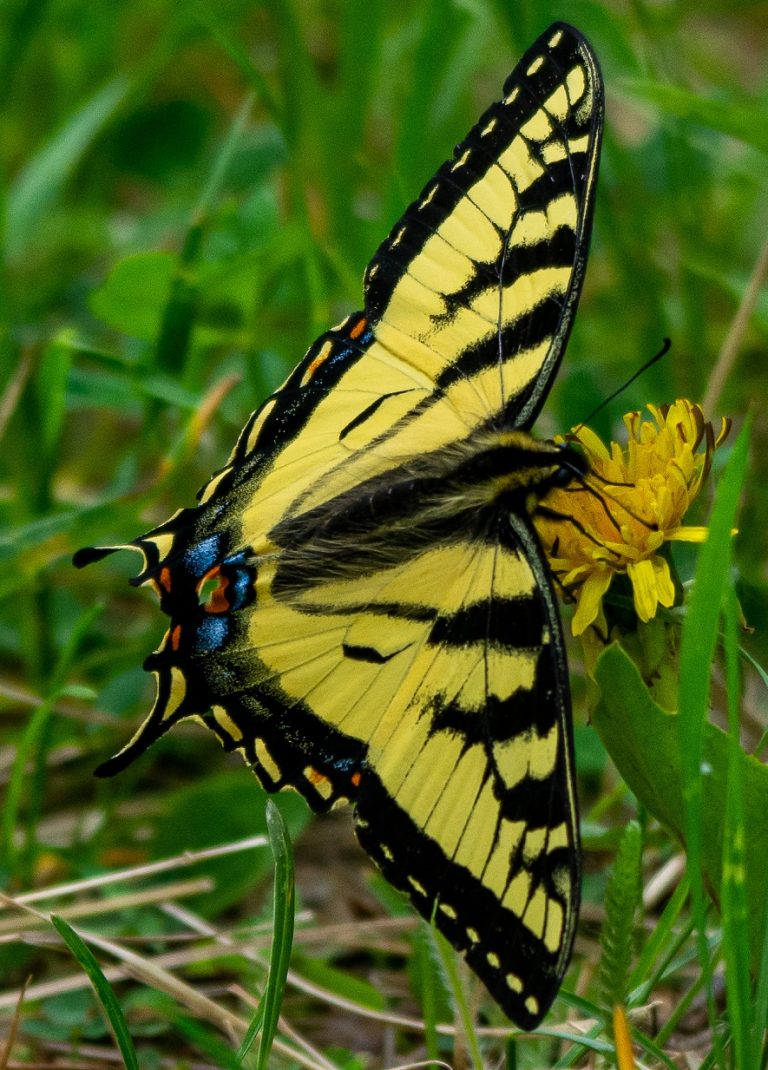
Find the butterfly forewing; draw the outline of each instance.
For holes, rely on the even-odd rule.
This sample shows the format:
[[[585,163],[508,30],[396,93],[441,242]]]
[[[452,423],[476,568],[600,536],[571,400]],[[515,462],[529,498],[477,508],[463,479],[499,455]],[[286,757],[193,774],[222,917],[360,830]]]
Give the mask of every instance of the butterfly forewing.
[[[380,246],[365,274],[365,308],[319,338],[285,383],[248,421],[225,467],[201,490],[199,507],[185,510],[129,545],[143,554],[145,566],[135,582],[152,584],[171,622],[162,644],[146,663],[158,680],[157,700],[144,725],[102,772],[118,770],[182,717],[202,718],[228,749],[239,749],[269,791],[294,787],[319,811],[348,799],[355,805],[359,839],[387,876],[460,950],[509,1016],[528,1029],[539,1021],[554,998],[570,956],[578,899],[578,840],[565,655],[551,581],[529,518],[536,501],[562,472],[560,450],[527,435],[562,356],[584,272],[602,119],[602,87],[593,53],[578,32],[558,23],[534,44],[505,84],[503,98],[487,111]],[[107,551],[83,551],[79,565]]]
[[[377,324],[377,339],[427,373],[463,413],[476,413],[481,420],[495,413],[516,426],[529,427],[544,398],[563,351],[584,271],[603,112],[602,86],[594,55],[584,39],[568,26],[555,25],[534,44],[506,82],[502,99],[490,107],[381,245],[365,274],[366,308]]]

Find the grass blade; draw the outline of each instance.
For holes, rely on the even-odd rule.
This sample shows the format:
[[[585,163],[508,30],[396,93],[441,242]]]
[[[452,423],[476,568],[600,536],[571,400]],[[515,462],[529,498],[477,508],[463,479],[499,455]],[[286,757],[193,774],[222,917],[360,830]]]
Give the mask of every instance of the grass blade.
[[[52,914],[51,922],[89,978],[112,1031],[121,1054],[126,1070],[139,1070],[137,1055],[127,1024],[116,996],[92,952],[76,931],[61,917]]]
[[[62,192],[65,184],[94,139],[110,119],[125,98],[130,84],[125,78],[120,77],[110,81],[95,93],[32,158],[16,177],[9,191],[5,232],[6,255],[11,259],[20,256],[37,233],[40,224]]]
[[[709,527],[709,535],[701,550],[688,612],[682,632],[680,660],[679,733],[688,866],[691,885],[693,911],[699,933],[702,967],[708,960],[706,945],[704,890],[702,878],[702,748],[703,730],[709,702],[710,674],[717,639],[720,611],[726,586],[731,581],[730,570],[732,533],[747,462],[748,425],[745,425],[735,445],[721,480]]]
[[[743,141],[762,152],[768,152],[768,135],[763,124],[755,122],[754,103],[747,100],[736,100],[720,101],[685,88],[646,80],[623,79],[623,85],[637,98],[648,101],[658,106],[661,111],[690,123],[696,123],[723,134]]]
[[[745,1070],[758,1070],[760,1063],[759,1049],[753,1051],[753,1006],[751,997],[748,913],[745,875],[746,867],[746,850],[745,793],[741,757],[739,710],[738,622],[739,612],[734,590],[726,587],[724,605],[725,643],[730,753],[729,754],[722,878],[722,905],[723,947],[726,967],[725,978],[728,1001],[728,1013],[736,1065]]]
[[[277,1030],[292,948],[295,912],[295,889],[293,855],[290,840],[281,813],[271,798],[266,805],[267,828],[275,863],[273,921],[273,937],[267,981],[263,998],[238,1052],[238,1057],[242,1064],[259,1032],[260,1042],[255,1063],[256,1070],[266,1070]]]
[[[16,754],[10,774],[0,825],[0,866],[12,872],[19,855],[15,840],[15,829],[24,827],[25,836],[24,859],[29,866],[35,854],[39,796],[34,782],[43,776],[47,747],[50,743],[49,723],[75,657],[84,638],[101,612],[101,606],[97,605],[84,613],[72,627],[72,632],[53,669],[48,683],[49,693],[39,705],[27,723],[17,747]],[[20,816],[26,800],[27,810],[23,822]],[[33,780],[29,774],[30,764],[34,768]]]
[[[766,886],[766,899],[763,907],[764,927],[760,964],[757,974],[757,979],[754,1018],[753,1022],[754,1030],[754,1050],[761,1053],[766,1045],[766,1036],[768,1032],[768,886]],[[765,1067],[768,1052],[763,1057],[763,1061],[760,1065]]]
[[[199,287],[200,283],[198,265],[213,206],[225,181],[237,148],[243,136],[253,104],[253,94],[248,93],[232,121],[228,133],[214,162],[212,169],[195,206],[171,283],[169,297],[163,313],[155,349],[155,366],[171,373],[181,373],[185,367],[197,313]]]
[[[441,999],[444,987],[437,958],[438,952],[435,946],[434,929],[422,920],[414,936],[414,961],[417,965],[417,971],[422,1014],[425,1025],[425,1043],[428,1059],[437,1062],[439,1058],[439,1041],[437,1029]]]
[[[457,954],[442,934],[435,927],[433,931],[441,962],[453,996],[463,1032],[470,1060],[475,1070],[482,1070],[484,1065],[479,1042],[459,971]]]
[[[676,954],[687,938],[684,928],[682,935],[675,935],[674,928],[679,919],[688,898],[689,890],[688,881],[684,878],[677,887],[664,908],[660,917],[656,919],[653,930],[646,940],[629,979],[629,989],[641,988],[641,995],[638,1002],[645,1002],[653,988],[663,974],[666,966],[671,959],[669,953]],[[659,967],[654,969],[657,958],[664,951],[664,956]]]
[[[635,1066],[630,1028],[624,1008],[621,1004],[615,1004],[613,1015],[613,1027],[616,1056],[618,1070],[635,1070]]]

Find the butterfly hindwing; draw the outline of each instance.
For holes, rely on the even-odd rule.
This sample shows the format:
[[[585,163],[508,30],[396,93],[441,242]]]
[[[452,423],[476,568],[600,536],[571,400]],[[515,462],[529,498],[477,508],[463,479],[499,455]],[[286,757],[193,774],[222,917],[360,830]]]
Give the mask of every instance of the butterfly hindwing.
[[[410,672],[411,687],[404,686],[371,740],[356,810],[359,839],[391,882],[409,894],[423,915],[432,919],[455,946],[466,951],[467,960],[512,1019],[527,1028],[534,1026],[555,995],[570,952],[579,896],[579,859],[569,718],[568,681],[558,616],[536,542],[524,522],[502,518],[496,529],[453,546],[455,563],[464,558],[458,581],[449,587]],[[422,563],[427,573],[437,562]]]
[[[227,748],[240,751],[268,790],[295,788],[319,811],[348,799],[355,805],[358,837],[385,874],[458,947],[510,1017],[529,1029],[546,1013],[569,961],[579,894],[578,837],[564,646],[551,581],[529,516],[537,500],[563,473],[562,450],[527,434],[562,357],[583,278],[602,121],[602,88],[594,55],[578,32],[557,23],[532,46],[505,84],[503,98],[488,110],[383,242],[365,273],[365,308],[320,337],[281,387],[250,417],[227,463],[200,492],[199,502],[128,545],[144,556],[137,583],[153,586],[171,625],[146,667],[157,677],[157,699],[142,728],[100,772],[115,773],[183,717],[203,720]],[[109,550],[91,550],[75,557],[81,565]]]

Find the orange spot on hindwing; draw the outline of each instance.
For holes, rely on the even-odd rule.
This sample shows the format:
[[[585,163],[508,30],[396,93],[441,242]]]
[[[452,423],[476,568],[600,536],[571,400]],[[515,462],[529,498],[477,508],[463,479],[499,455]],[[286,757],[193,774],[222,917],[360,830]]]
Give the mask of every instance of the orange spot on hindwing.
[[[221,571],[220,565],[215,565],[200,580],[196,589],[201,601],[202,608],[209,613],[226,613],[230,607],[226,592],[226,590],[230,583],[229,577]],[[202,600],[204,595],[208,597]]]

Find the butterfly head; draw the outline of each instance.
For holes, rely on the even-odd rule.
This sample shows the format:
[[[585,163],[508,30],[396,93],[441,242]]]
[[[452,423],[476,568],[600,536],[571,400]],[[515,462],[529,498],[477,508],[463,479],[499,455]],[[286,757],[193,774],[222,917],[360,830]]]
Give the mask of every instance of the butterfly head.
[[[583,481],[590,473],[590,464],[585,455],[568,443],[558,443],[554,445],[560,456],[560,462],[550,481],[550,486],[562,488],[567,486],[574,481]]]

